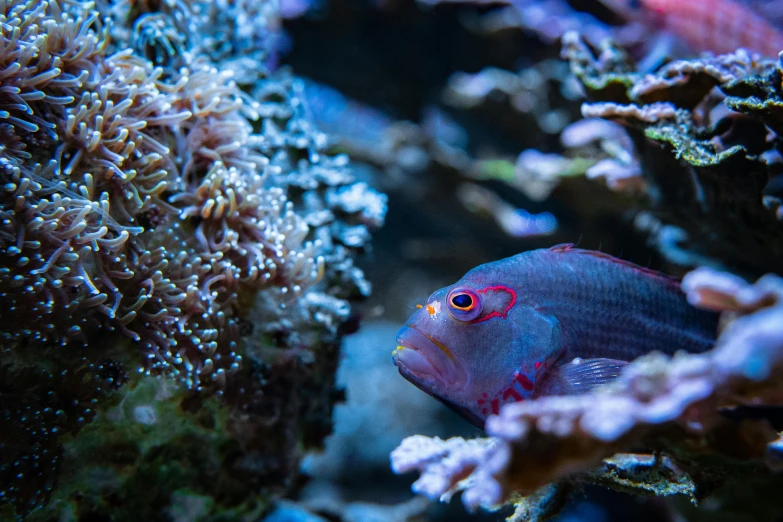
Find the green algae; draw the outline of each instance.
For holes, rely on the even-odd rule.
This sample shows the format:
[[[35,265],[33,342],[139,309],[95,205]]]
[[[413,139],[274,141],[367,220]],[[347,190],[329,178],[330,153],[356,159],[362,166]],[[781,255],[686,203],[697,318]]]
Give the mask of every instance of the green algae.
[[[268,506],[268,497],[232,471],[240,446],[229,430],[229,414],[217,396],[207,397],[196,411],[188,411],[186,407],[189,394],[183,387],[165,378],[146,378],[126,386],[116,405],[102,412],[76,436],[63,440],[64,458],[59,485],[47,506],[33,512],[27,519],[35,521],[105,518],[119,521],[152,520],[170,520],[171,513],[185,510],[184,504],[192,505],[194,501],[184,502],[188,498],[201,498],[201,510],[197,520],[235,520],[256,517]]]

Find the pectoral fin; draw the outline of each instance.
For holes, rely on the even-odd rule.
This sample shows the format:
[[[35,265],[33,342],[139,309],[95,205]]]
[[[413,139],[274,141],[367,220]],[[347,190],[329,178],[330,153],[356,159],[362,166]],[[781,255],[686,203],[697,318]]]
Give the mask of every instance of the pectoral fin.
[[[625,361],[601,358],[589,359],[576,359],[557,366],[546,373],[535,393],[536,396],[547,395],[573,395],[586,393],[598,386],[606,383],[616,378],[628,363]]]

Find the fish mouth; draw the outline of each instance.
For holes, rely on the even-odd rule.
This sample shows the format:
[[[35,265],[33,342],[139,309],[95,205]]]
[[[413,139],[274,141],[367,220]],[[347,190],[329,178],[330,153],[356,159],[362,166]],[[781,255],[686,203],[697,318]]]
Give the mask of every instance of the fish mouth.
[[[420,382],[436,383],[441,387],[447,389],[461,388],[465,381],[466,375],[447,346],[431,336],[420,331],[412,325],[408,324],[399,331],[396,339],[397,347],[392,354],[393,360],[403,377],[415,383]]]

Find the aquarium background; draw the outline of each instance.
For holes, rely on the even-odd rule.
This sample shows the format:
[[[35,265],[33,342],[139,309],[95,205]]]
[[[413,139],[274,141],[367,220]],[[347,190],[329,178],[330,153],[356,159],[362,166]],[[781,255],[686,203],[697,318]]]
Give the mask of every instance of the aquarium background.
[[[363,320],[360,330],[346,339],[338,381],[346,388],[346,403],[335,406],[335,433],[326,441],[326,453],[307,456],[303,469],[314,478],[297,497],[305,507],[347,520],[501,520],[511,512],[466,514],[457,498],[447,505],[427,504],[409,494],[411,475],[396,477],[388,474],[388,455],[405,436],[419,433],[443,437],[480,435],[479,431],[400,377],[389,356],[397,329],[432,291],[453,283],[474,266],[528,250],[568,242],[614,254],[660,270],[666,262],[638,236],[629,217],[621,221],[612,207],[620,199],[608,189],[583,179],[557,188],[544,202],[502,181],[503,173],[479,173],[478,161],[498,162],[483,169],[512,170],[520,151],[563,152],[558,132],[578,118],[582,98],[556,43],[542,42],[533,32],[512,28],[479,32],[476,25],[501,7],[446,4],[333,2],[313,5],[308,12],[284,23],[291,50],[281,60],[304,78],[310,109],[319,127],[337,138],[336,150],[347,150],[363,177],[390,197],[386,225],[374,235],[372,250],[359,262],[373,286],[373,295],[358,307]],[[564,512],[561,520],[667,520],[666,509],[653,502],[591,488]],[[493,212],[494,198],[485,205],[470,204],[471,194],[484,195],[485,190],[514,209],[534,214],[551,213],[557,226],[527,235],[502,228]],[[477,93],[460,98],[451,87],[465,77],[483,74],[500,78],[475,79]],[[269,520],[298,520],[289,505]],[[598,5],[598,15],[610,15]]]
[[[411,492],[416,473],[393,474],[389,455],[408,435],[478,438],[485,435],[400,376],[390,360],[397,330],[427,296],[477,265],[534,249],[570,242],[679,277],[699,266],[732,272],[752,281],[766,273],[783,274],[781,78],[774,53],[783,10],[776,1],[693,2],[701,11],[651,13],[653,3],[587,0],[417,1],[409,0],[251,0],[38,1],[0,0],[3,44],[0,50],[0,342],[0,519],[96,521],[443,522],[517,520],[581,521],[781,520],[783,505],[774,493],[781,482],[747,447],[767,440],[749,428],[742,443],[722,431],[732,462],[699,460],[706,488],[697,508],[686,495],[662,496],[663,487],[614,489],[579,483],[559,508],[519,519],[513,506],[467,511],[458,494],[441,503]],[[704,14],[722,10],[734,16],[742,30],[715,41],[717,21]],[[781,427],[766,412],[763,436]],[[769,336],[783,347],[781,328]]]

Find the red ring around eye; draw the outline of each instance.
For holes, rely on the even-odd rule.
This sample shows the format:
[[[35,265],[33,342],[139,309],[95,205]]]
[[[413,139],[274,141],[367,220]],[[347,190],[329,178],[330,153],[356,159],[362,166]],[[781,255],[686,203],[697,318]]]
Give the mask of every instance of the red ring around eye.
[[[452,306],[457,309],[464,311],[468,311],[472,310],[475,306],[475,301],[473,297],[469,294],[465,293],[457,293],[452,296],[450,300]]]

